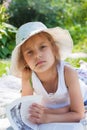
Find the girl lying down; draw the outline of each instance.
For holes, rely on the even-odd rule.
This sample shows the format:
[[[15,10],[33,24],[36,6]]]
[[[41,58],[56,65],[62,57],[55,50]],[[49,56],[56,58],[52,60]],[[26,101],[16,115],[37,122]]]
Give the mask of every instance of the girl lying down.
[[[12,74],[21,77],[22,81],[22,96],[26,96],[35,94],[38,95],[42,95],[42,106],[37,103],[32,104],[29,109],[29,120],[33,123],[37,124],[66,122],[78,122],[82,119],[84,118],[84,102],[86,105],[87,97],[87,84],[86,86],[87,81],[85,78],[85,83],[78,77],[78,73],[82,75],[78,69],[77,71],[63,61],[71,53],[73,45],[73,42],[71,37],[68,31],[59,27],[51,28],[47,28],[43,23],[39,22],[30,22],[21,26],[18,31],[16,35],[16,44],[17,44],[13,51],[12,55],[12,59],[11,70]]]

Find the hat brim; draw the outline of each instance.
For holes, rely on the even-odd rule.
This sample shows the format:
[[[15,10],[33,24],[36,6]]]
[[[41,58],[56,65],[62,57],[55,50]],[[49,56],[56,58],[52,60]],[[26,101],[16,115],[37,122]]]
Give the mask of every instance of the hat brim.
[[[38,30],[34,32],[30,33],[32,34],[26,37],[28,38],[25,39],[19,44],[15,47],[12,53],[11,70],[12,74],[17,76],[21,75],[20,69],[18,67],[18,61],[20,57],[20,46],[24,44],[26,40],[28,40],[30,37],[35,35],[38,34],[38,33],[44,31],[42,32],[46,32],[52,36],[57,46],[59,47],[61,60],[63,60],[67,58],[72,51],[73,45],[73,41],[68,31],[68,30],[63,29],[59,27],[54,27],[56,28],[51,28],[42,30]]]

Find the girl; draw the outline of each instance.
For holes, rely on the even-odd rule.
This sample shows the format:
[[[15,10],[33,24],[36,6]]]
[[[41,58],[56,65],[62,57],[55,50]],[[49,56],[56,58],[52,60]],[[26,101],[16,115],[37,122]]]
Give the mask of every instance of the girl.
[[[77,72],[62,60],[63,59],[67,57],[70,53],[71,52],[73,43],[70,35],[68,31],[63,29],[59,27],[48,29],[43,23],[39,22],[30,22],[21,26],[18,31],[16,37],[16,43],[17,45],[14,50],[12,54],[12,59],[11,70],[13,74],[17,76],[21,76],[22,80],[22,96],[33,95],[33,94],[42,95],[43,99],[42,100],[42,105],[37,104],[35,103],[31,105],[29,111],[30,115],[29,120],[32,122],[37,124],[55,122],[79,122],[84,116],[84,108],[83,99],[80,88],[80,84],[78,78]]]

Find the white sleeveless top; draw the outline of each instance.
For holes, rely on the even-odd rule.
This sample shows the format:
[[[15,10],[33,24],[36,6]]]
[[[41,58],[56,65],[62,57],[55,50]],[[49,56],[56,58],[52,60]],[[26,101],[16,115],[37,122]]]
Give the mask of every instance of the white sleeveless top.
[[[64,67],[65,65],[70,66],[70,65],[62,61],[61,61],[59,65],[57,65],[57,67],[59,78],[58,85],[57,89],[58,88],[56,92],[54,93],[50,93],[48,94],[46,90],[44,88],[42,84],[37,76],[33,71],[32,76],[32,84],[34,85],[32,85],[34,89],[35,94],[40,95],[43,97],[43,102],[42,102],[44,106],[51,108],[60,108],[66,106],[70,104],[70,100],[67,86],[66,86],[64,78]],[[82,93],[83,101],[86,101],[87,99],[87,85],[83,84],[85,83],[83,82],[79,79],[81,92]]]
[[[36,94],[38,95],[42,95],[43,99],[42,97],[43,101],[42,102],[44,106],[48,107],[49,108],[60,108],[66,106],[70,104],[70,101],[67,87],[66,87],[64,79],[64,64],[65,66],[64,62],[60,62],[60,65],[57,66],[58,73],[59,77],[58,84],[58,88],[56,92],[54,93],[49,93],[49,95],[45,89],[37,76],[33,71],[32,76],[32,85]]]

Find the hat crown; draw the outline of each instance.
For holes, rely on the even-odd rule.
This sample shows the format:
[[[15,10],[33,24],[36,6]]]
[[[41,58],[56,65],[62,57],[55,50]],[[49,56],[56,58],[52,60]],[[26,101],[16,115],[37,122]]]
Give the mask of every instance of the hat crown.
[[[16,36],[16,45],[20,44],[21,43],[27,39],[29,37],[38,32],[39,34],[39,32],[44,30],[48,28],[42,23],[40,22],[30,22],[28,23],[27,23],[21,26],[18,30]]]
[[[25,65],[25,63],[26,62],[22,61],[20,48],[22,44],[24,44],[26,41],[27,40],[33,36],[43,31],[47,33],[52,36],[52,37],[54,40],[56,45],[58,46],[61,58],[63,60],[67,57],[68,57],[72,50],[73,45],[73,41],[68,31],[69,30],[64,29],[60,27],[51,28],[47,28],[42,22],[35,21],[37,22],[29,22],[21,26],[18,30],[16,34],[16,46],[13,51],[12,53],[11,66],[11,73],[16,76],[20,76],[18,77],[22,76],[22,71]]]

